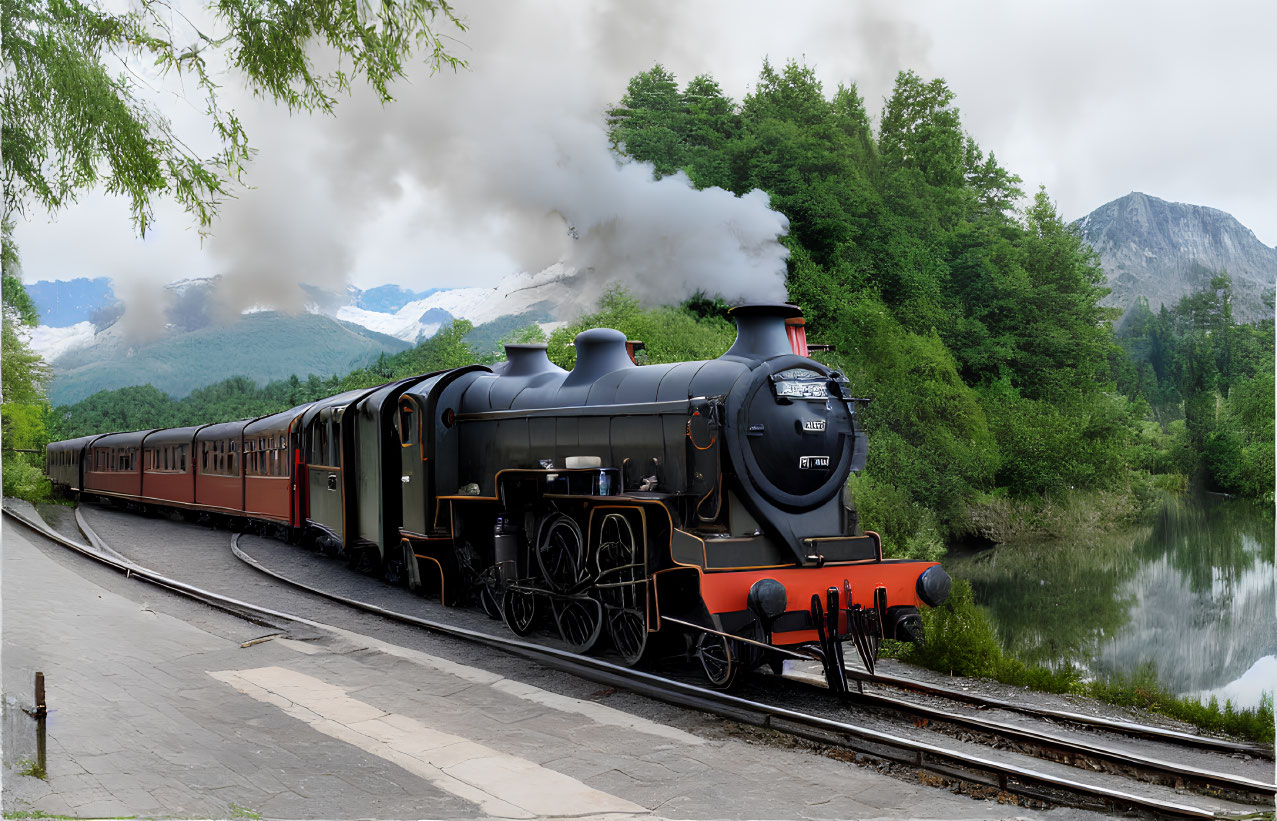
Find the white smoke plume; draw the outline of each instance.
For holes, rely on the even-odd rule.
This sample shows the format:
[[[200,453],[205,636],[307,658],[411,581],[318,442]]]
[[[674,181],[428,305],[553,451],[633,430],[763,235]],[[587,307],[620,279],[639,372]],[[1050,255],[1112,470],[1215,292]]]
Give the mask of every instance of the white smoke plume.
[[[651,166],[621,160],[610,147],[605,130],[605,111],[624,94],[626,79],[670,54],[678,22],[650,6],[620,3],[595,6],[479,2],[462,7],[470,26],[456,50],[470,68],[426,77],[424,70],[396,89],[397,101],[383,108],[365,88],[340,104],[335,118],[288,118],[262,105],[249,134],[270,133],[263,147],[277,171],[263,175],[251,168],[252,189],[225,207],[225,217],[208,246],[224,264],[225,281],[238,308],[260,303],[296,308],[300,282],[339,290],[370,224],[392,204],[421,200],[404,192],[425,192],[428,207],[417,205],[419,225],[437,235],[441,227],[479,251],[500,250],[519,268],[535,272],[559,260],[582,273],[579,302],[565,312],[590,304],[607,282],[619,281],[648,304],[671,303],[700,290],[734,301],[784,301],[786,248],[777,241],[788,229],[786,217],[769,209],[766,195],[756,190],[740,198],[720,189],[696,191],[682,174],[654,181]],[[436,285],[471,284],[464,268]],[[411,227],[413,217],[399,212],[394,219]]]

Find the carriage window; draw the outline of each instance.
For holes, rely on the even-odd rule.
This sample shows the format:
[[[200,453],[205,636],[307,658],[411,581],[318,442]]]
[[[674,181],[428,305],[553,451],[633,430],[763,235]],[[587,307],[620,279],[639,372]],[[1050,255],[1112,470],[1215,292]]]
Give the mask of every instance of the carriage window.
[[[330,445],[330,460],[328,464],[334,467],[341,467],[341,425],[340,421],[333,420]]]
[[[317,463],[322,464],[326,463],[328,452],[328,429],[327,425],[323,423],[319,423],[316,430],[317,434],[318,446],[313,452],[312,456],[312,460]]]
[[[187,445],[182,445],[177,448],[178,458],[178,469],[182,472],[186,472],[186,459]]]
[[[416,443],[416,433],[415,414],[412,405],[405,403],[401,405],[399,417],[399,428],[400,440],[403,445],[411,445]]]

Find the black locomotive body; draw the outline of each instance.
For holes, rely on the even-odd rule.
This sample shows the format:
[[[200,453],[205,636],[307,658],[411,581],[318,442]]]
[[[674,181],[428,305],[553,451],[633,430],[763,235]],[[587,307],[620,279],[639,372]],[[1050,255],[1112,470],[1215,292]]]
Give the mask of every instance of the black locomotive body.
[[[869,665],[880,637],[917,637],[919,606],[940,604],[949,580],[934,563],[884,560],[876,533],[857,534],[842,498],[849,474],[863,466],[867,445],[844,378],[795,350],[785,324],[801,314],[791,305],[737,307],[738,339],[722,357],[709,361],[637,366],[618,331],[595,328],[576,337],[577,364],[568,372],[550,363],[543,345],[508,345],[505,363],[443,371],[334,397],[269,418],[288,448],[292,493],[271,519],[312,535],[363,569],[438,595],[449,605],[474,597],[521,636],[540,622],[555,628],[570,647],[583,653],[609,643],[627,663],[639,663],[669,636],[684,641],[716,685],[727,685],[741,668],[790,656],[821,658],[832,686],[842,687],[842,641],[852,640]]]

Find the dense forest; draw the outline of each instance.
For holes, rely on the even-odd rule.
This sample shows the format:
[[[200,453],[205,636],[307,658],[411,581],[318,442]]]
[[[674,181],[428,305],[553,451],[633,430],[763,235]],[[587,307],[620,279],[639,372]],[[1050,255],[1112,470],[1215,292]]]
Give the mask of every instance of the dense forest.
[[[617,153],[653,165],[655,175],[686,174],[692,184],[742,193],[760,187],[790,220],[788,294],[806,312],[809,338],[835,348],[821,356],[847,374],[859,395],[874,397],[863,416],[872,438],[868,469],[851,484],[864,524],[884,532],[897,553],[935,557],[947,539],[974,534],[999,540],[1012,532],[1045,532],[1043,512],[1079,505],[1100,510],[1091,523],[1119,524],[1194,480],[1223,491],[1272,500],[1274,475],[1273,322],[1238,326],[1229,311],[1230,283],[1224,271],[1179,305],[1152,313],[1145,304],[1123,319],[1098,303],[1107,291],[1096,257],[1058,213],[1045,190],[1025,198],[1018,179],[964,131],[952,92],[944,82],[901,72],[875,131],[854,84],[827,93],[810,68],[794,62],[779,68],[765,62],[754,90],[739,102],[726,97],[711,76],[698,76],[682,86],[660,65],[634,77],[606,120]],[[111,430],[192,424],[265,414],[345,389],[497,356],[460,320],[429,341],[340,379],[295,378],[258,387],[250,378],[228,380],[175,401],[151,386],[103,393],[46,415],[50,438]],[[605,324],[646,342],[649,362],[715,357],[728,347],[734,334],[723,303],[706,294],[678,306],[643,308],[619,286],[597,308],[549,337],[551,359],[570,366],[574,333]],[[504,334],[509,341],[545,338],[533,325]]]

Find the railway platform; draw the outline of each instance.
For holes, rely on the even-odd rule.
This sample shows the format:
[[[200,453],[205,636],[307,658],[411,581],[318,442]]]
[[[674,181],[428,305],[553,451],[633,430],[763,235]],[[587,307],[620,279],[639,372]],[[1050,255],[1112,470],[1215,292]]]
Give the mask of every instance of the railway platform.
[[[606,691],[591,698],[572,697],[436,655],[320,624],[280,633],[125,578],[66,552],[6,518],[3,525],[3,684],[6,703],[3,810],[79,817],[462,818],[1080,818],[1088,813],[1060,809],[1042,813],[958,795],[801,750],[760,744],[718,719],[692,714],[681,728],[608,706]],[[34,671],[44,672],[47,683],[47,778],[24,775],[23,751],[31,748],[21,707],[30,707]]]

